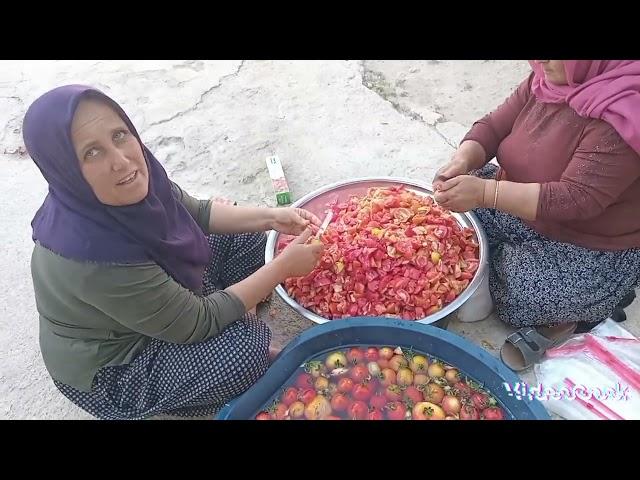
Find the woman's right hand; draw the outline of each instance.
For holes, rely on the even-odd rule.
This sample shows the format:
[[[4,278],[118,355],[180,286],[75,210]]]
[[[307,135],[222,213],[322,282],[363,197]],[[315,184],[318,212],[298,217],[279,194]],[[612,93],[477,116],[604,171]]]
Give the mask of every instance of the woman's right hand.
[[[248,277],[225,289],[237,296],[244,304],[246,311],[250,311],[279,285],[288,278],[305,276],[313,270],[322,256],[324,246],[320,241],[305,244],[312,234],[311,229],[307,228],[302,234],[295,239],[273,260]]]
[[[470,170],[468,165],[469,163],[464,153],[458,148],[451,158],[448,163],[440,167],[433,178],[433,188],[437,190],[439,185],[447,181],[460,175],[466,175]]]
[[[472,170],[480,168],[486,163],[486,155],[483,147],[478,142],[471,140],[467,140],[461,144],[451,157],[450,161],[437,171],[432,182],[434,189],[437,189],[439,185],[448,180],[456,177],[460,175],[466,175]]]
[[[321,258],[325,246],[319,241],[309,244],[305,244],[312,234],[311,228],[308,228],[294,240],[278,255],[274,261],[277,261],[281,267],[284,278],[305,276],[315,268]]]

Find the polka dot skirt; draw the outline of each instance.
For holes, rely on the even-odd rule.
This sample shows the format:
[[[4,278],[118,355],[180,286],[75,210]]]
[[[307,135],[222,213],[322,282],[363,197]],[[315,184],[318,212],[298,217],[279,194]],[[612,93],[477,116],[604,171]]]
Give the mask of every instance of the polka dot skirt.
[[[75,404],[99,419],[125,420],[142,419],[161,414],[181,416],[206,416],[215,414],[225,403],[249,389],[268,370],[271,333],[267,326],[252,314],[246,314],[243,318],[231,324],[218,336],[197,344],[174,344],[152,339],[149,344],[129,365],[104,367],[95,375],[92,392],[83,392],[54,380],[59,390]],[[212,260],[204,275],[204,294],[208,295],[248,277],[264,264],[265,233],[253,234],[209,235],[209,242],[212,252]]]
[[[598,251],[548,239],[530,228],[520,219],[500,211],[489,209],[476,209],[475,213],[482,224],[488,237],[490,254],[489,285],[499,319],[515,327],[576,322],[599,322],[609,317],[624,296],[640,285],[640,248],[621,251]],[[483,178],[494,178],[497,170],[495,165],[489,164],[475,174]]]

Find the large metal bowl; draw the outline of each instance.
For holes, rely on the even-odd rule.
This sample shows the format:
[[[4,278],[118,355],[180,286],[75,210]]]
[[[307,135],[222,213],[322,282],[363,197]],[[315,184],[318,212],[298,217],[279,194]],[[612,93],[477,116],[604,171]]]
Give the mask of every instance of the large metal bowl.
[[[387,187],[403,185],[409,190],[421,195],[433,196],[433,190],[430,184],[406,178],[392,177],[365,177],[335,183],[322,187],[306,195],[293,203],[291,207],[298,207],[303,208],[317,215],[321,220],[324,218],[327,204],[332,201],[344,202],[352,195],[365,195],[370,187]],[[447,305],[441,310],[415,322],[426,324],[431,324],[444,318],[457,310],[470,298],[480,285],[487,272],[488,258],[488,247],[486,235],[480,223],[472,213],[453,213],[454,217],[462,227],[469,227],[474,230],[479,247],[480,258],[478,270],[467,288],[451,303]],[[306,318],[316,323],[321,324],[331,321],[305,308],[294,299],[289,296],[282,285],[277,285],[276,292],[292,308]],[[265,253],[266,262],[273,260],[277,248],[279,233],[272,230],[268,235]]]

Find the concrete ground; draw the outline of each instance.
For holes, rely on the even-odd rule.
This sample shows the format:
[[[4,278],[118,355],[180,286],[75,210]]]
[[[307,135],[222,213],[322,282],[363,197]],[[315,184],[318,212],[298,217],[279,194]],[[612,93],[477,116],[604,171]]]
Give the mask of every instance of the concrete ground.
[[[46,184],[24,150],[21,135],[22,118],[29,104],[46,90],[62,84],[79,83],[95,85],[120,103],[132,118],[146,144],[163,164],[170,176],[194,196],[226,196],[244,205],[274,205],[275,201],[263,159],[269,154],[280,155],[295,199],[327,183],[360,176],[379,175],[406,176],[429,181],[474,121],[500,104],[529,72],[525,61],[430,61],[0,61],[0,252],[0,401],[0,419],[86,419],[91,417],[73,405],[55,389],[43,365],[38,346],[38,325],[29,267],[32,246],[30,222],[46,193]],[[282,346],[314,323],[296,315],[275,294],[270,303],[259,308],[259,314],[273,329],[275,346]],[[465,325],[452,318],[448,327],[496,355],[509,330],[492,315],[485,321]],[[640,301],[629,307],[626,328],[640,337]],[[523,379],[533,384],[533,372],[525,372]]]

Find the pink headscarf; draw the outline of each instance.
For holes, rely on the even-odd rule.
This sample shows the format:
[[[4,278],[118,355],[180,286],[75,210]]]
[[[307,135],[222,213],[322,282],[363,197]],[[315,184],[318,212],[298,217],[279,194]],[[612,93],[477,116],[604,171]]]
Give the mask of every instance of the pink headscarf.
[[[538,100],[547,103],[566,103],[581,116],[600,119],[610,124],[627,143],[632,148],[640,154],[640,61],[616,60],[565,60],[564,63],[568,85],[556,85],[546,81],[542,66],[533,61],[529,62],[534,72],[532,84],[532,92]]]

